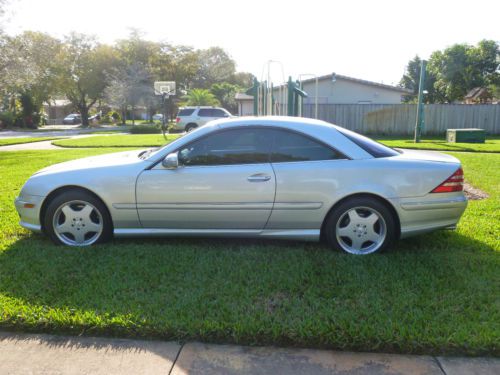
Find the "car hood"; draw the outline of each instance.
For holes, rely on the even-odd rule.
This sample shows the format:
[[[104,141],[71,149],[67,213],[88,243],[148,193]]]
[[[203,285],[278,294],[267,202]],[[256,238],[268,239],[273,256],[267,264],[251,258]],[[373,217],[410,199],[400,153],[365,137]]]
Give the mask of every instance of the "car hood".
[[[137,156],[144,150],[137,150],[133,151],[129,151],[107,154],[83,158],[61,163],[55,164],[40,170],[33,175],[47,174],[71,171],[118,166],[141,163],[146,163],[147,161],[141,159]]]
[[[444,154],[439,152],[431,151],[414,150],[406,149],[397,149],[401,154],[396,157],[409,160],[422,161],[426,161],[448,163],[461,163],[458,159],[450,155]]]

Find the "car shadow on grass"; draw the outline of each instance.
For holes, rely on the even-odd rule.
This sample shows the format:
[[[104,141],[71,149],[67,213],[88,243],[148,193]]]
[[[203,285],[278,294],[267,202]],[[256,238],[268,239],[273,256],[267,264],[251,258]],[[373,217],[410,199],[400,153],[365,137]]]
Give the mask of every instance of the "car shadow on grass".
[[[383,254],[358,257],[332,251],[321,243],[232,239],[148,239],[116,240],[110,243],[87,248],[72,248],[52,245],[44,236],[29,235],[13,243],[0,253],[0,299],[2,306],[0,323],[2,327],[27,331],[132,337],[153,337],[169,339],[264,345],[281,345],[404,352],[477,352],[468,342],[453,341],[453,332],[463,319],[456,316],[465,301],[486,310],[479,316],[464,316],[471,331],[493,328],[495,314],[484,300],[494,296],[493,281],[498,267],[498,256],[488,245],[454,232],[439,232],[398,242],[393,250]],[[488,343],[481,342],[481,349],[489,348]],[[388,330],[388,321],[397,326]]]

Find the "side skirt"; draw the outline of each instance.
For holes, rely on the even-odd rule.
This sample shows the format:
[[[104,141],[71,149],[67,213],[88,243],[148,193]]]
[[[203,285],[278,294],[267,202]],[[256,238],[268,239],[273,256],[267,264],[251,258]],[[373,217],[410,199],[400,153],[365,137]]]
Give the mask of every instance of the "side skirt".
[[[320,237],[320,230],[312,229],[296,229],[262,230],[240,229],[235,230],[215,229],[173,229],[151,228],[123,228],[119,229],[114,229],[114,235],[118,238],[143,237],[172,237],[176,236],[183,237],[225,237],[248,238],[255,238],[264,237],[278,239],[291,239],[311,241],[318,241]]]

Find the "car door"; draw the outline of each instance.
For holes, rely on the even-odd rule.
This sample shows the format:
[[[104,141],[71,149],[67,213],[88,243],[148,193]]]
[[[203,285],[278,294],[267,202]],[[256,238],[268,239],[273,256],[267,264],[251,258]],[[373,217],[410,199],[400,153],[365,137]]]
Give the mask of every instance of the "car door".
[[[319,229],[323,220],[331,206],[332,198],[339,186],[339,181],[344,173],[344,169],[348,167],[349,159],[341,153],[318,140],[297,132],[281,129],[274,129],[273,134],[274,141],[271,149],[270,158],[277,182],[275,202],[271,216],[265,229]]]
[[[215,119],[213,112],[213,108],[200,108],[198,111],[198,115],[196,120],[199,126],[205,125],[208,122]]]
[[[138,213],[143,227],[152,228],[185,229],[262,229],[269,218],[274,200],[275,186],[275,177],[269,159],[270,139],[262,128],[220,130],[198,139],[178,149],[179,167],[175,169],[165,169],[160,163],[153,168],[142,172],[137,181],[136,193]]]

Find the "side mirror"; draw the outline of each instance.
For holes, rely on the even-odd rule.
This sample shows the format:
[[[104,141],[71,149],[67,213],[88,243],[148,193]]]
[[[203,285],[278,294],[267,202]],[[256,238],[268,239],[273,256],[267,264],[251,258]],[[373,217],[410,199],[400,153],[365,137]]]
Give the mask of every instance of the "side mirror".
[[[162,166],[167,169],[174,169],[178,168],[179,164],[178,159],[178,154],[176,153],[170,153],[172,154],[168,154],[162,161]]]

